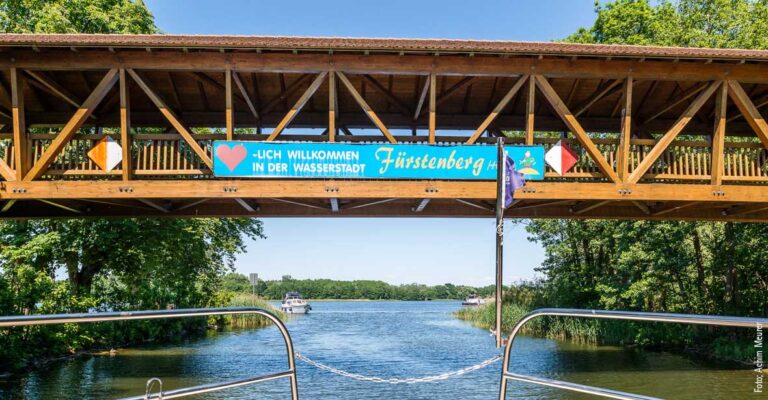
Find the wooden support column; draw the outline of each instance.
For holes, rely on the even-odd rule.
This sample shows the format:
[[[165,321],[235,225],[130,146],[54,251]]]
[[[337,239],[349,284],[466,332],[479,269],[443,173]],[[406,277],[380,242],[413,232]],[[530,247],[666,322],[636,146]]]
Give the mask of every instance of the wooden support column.
[[[500,114],[526,81],[529,77],[526,75],[518,79],[512,87],[499,102],[466,142],[468,144],[474,144],[476,141],[488,127]]]
[[[765,147],[768,148],[768,125],[762,116],[740,84],[736,81],[730,80],[727,83],[729,87],[728,95],[734,102],[742,113],[745,119],[755,132]]]
[[[28,139],[26,130],[25,112],[23,90],[23,77],[21,71],[16,68],[11,68],[11,77],[12,114],[13,124],[13,138],[15,165],[15,180],[21,180],[25,176],[29,169],[31,164]],[[9,180],[5,175],[5,180]]]
[[[530,76],[528,86],[528,94],[526,108],[526,145],[533,145],[534,141],[534,134],[535,112],[535,94],[536,92],[535,79]]]
[[[225,74],[225,113],[226,135],[226,140],[231,141],[234,137],[234,118],[233,101],[232,78],[232,71],[230,67],[227,67]]]
[[[132,162],[132,144],[130,132],[130,96],[125,69],[120,68],[119,72],[120,120],[120,132],[122,152],[122,179],[126,181],[131,179],[133,167]]]
[[[337,97],[336,74],[333,72],[331,72],[328,77],[329,95],[329,103],[328,108],[329,112],[328,117],[328,130],[329,142],[335,142],[336,134],[336,111]]]
[[[724,170],[724,140],[726,132],[726,113],[727,107],[728,85],[723,83],[716,98],[715,115],[715,122],[712,143],[711,166],[710,170],[711,178],[711,184],[718,186],[722,184],[722,178]]]
[[[721,81],[717,81],[712,83],[703,91],[698,96],[678,119],[675,123],[657,143],[627,179],[625,183],[633,184],[638,182],[640,179],[668,147],[677,136],[685,127],[719,86],[724,83]]]
[[[617,159],[617,167],[619,178],[623,183],[629,175],[629,155],[632,131],[632,107],[633,85],[633,79],[630,75],[625,82],[623,94],[624,106],[622,114],[621,133],[618,150]]]
[[[361,107],[368,117],[377,127],[387,139],[391,143],[397,143],[397,141],[380,119],[348,79],[342,72],[338,71],[337,73],[340,80],[348,90],[360,107]]]
[[[611,181],[618,183],[619,179],[613,168],[605,159],[600,151],[577,120],[564,103],[549,82],[542,75],[535,75],[536,83],[544,96],[552,106],[560,117],[574,134],[603,174]]]
[[[164,116],[184,139],[187,144],[198,156],[208,168],[213,169],[213,164],[211,159],[203,148],[197,142],[190,132],[180,121],[175,114],[166,104],[149,86],[139,74],[132,69],[127,69],[127,71],[142,90],[150,99]]]
[[[43,174],[72,138],[106,95],[118,80],[118,69],[110,69],[97,86],[71,118],[52,142],[40,158],[30,169],[24,176],[24,181],[30,181],[38,178]]]
[[[293,106],[286,114],[267,139],[267,141],[274,141],[292,121],[318,89],[329,72],[325,71],[319,74]]]
[[[428,134],[428,141],[431,145],[435,143],[436,123],[436,75],[434,72],[429,75],[429,111]]]

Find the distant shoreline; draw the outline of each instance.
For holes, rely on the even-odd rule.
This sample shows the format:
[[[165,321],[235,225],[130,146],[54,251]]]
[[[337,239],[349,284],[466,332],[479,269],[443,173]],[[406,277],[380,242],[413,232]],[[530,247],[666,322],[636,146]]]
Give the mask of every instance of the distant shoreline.
[[[382,302],[450,302],[459,302],[463,300],[457,299],[441,299],[419,300],[408,300],[386,299],[320,299],[306,298],[307,301],[320,302]],[[270,301],[280,302],[282,299],[263,299],[266,301]]]

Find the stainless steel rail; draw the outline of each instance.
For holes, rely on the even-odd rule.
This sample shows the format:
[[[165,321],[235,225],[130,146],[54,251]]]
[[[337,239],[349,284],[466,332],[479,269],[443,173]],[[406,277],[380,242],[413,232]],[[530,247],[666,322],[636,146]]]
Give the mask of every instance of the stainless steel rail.
[[[151,399],[170,399],[217,391],[282,378],[288,378],[290,382],[292,400],[298,400],[298,390],[293,343],[287,329],[280,319],[271,313],[258,307],[233,307],[229,308],[208,308],[112,312],[18,316],[10,316],[0,317],[0,327],[11,327],[37,325],[46,325],[70,323],[88,323],[114,321],[201,317],[220,315],[237,315],[252,314],[264,316],[273,322],[282,335],[286,347],[288,362],[288,369],[281,372],[229,381],[166,391],[151,395],[147,394],[128,398],[132,400]]]
[[[510,334],[504,354],[499,399],[506,400],[508,380],[513,380],[546,386],[608,398],[628,400],[647,400],[656,398],[597,387],[582,385],[563,381],[517,374],[509,371],[511,352],[515,338],[525,324],[534,318],[546,316],[554,316],[601,319],[641,321],[703,325],[754,328],[760,325],[768,325],[768,318],[756,318],[725,316],[693,315],[683,314],[622,311],[611,311],[572,309],[551,309],[538,309],[528,314],[515,324]]]

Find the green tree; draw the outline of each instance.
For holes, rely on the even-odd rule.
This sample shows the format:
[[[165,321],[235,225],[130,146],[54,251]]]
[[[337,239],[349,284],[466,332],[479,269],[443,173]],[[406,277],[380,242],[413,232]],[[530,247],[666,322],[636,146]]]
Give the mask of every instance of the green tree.
[[[1,0],[0,5],[0,29],[6,33],[115,33],[138,34],[159,33],[158,29],[155,25],[153,16],[142,0]]]

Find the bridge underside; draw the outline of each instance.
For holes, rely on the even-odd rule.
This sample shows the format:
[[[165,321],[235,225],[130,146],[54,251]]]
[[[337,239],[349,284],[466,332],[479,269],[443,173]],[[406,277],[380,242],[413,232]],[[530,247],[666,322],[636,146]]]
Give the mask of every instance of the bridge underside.
[[[345,39],[148,36],[53,35],[49,36],[3,35],[0,46],[0,218],[135,216],[280,216],[493,217],[494,182],[309,180],[220,180],[211,175],[212,140],[471,144],[480,145],[504,136],[507,143],[551,146],[562,138],[581,156],[578,165],[562,176],[548,168],[544,182],[531,182],[518,193],[507,217],[623,218],[765,221],[768,217],[768,127],[762,115],[768,105],[768,52],[536,43]],[[88,158],[87,151],[107,135],[123,145],[123,163],[106,173]]]

